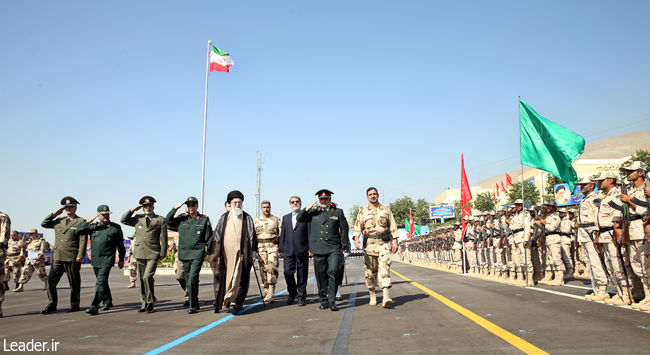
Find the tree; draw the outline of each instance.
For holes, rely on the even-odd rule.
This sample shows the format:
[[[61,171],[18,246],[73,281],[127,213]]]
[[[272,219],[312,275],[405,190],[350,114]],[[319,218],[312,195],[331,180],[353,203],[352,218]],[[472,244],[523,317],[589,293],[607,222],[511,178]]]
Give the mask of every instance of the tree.
[[[460,221],[462,211],[461,210],[461,201],[457,200],[455,201],[454,202],[454,215],[456,220],[459,221]]]
[[[486,193],[479,193],[476,198],[474,202],[474,208],[484,212],[486,211],[490,211],[494,210],[495,206],[494,199],[493,195],[489,192],[484,192]]]
[[[623,164],[628,164],[632,162],[633,161],[640,161],[645,163],[646,164],[650,164],[650,152],[649,152],[645,150],[638,150]]]
[[[413,209],[413,213],[414,223],[421,225],[425,225],[429,222],[431,215],[429,208],[430,204],[424,199],[421,198],[417,200]]]
[[[392,203],[389,206],[393,214],[396,221],[397,225],[403,227],[404,220],[409,218],[409,209],[414,207],[414,203],[412,199],[405,195],[401,198],[396,200]]]
[[[538,190],[532,182],[525,181],[524,188],[524,201],[529,201],[533,204],[539,203],[540,199],[540,194]],[[521,183],[516,181],[508,192],[508,201],[513,202],[517,199],[521,199]]]
[[[358,204],[353,204],[349,211],[349,216],[348,223],[352,226],[355,222],[358,214],[362,208],[362,206]]]
[[[561,184],[565,183],[565,182],[555,176],[550,174],[546,174],[547,180],[546,178],[545,185],[543,199],[545,201],[554,201],[555,199],[554,189],[554,185]]]

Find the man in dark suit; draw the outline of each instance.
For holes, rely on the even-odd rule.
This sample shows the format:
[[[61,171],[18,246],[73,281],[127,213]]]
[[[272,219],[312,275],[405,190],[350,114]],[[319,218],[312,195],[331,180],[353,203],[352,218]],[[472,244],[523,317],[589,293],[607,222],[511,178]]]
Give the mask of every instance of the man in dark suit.
[[[284,274],[289,295],[288,304],[292,305],[297,296],[299,306],[306,306],[306,287],[308,276],[309,259],[308,250],[309,223],[297,221],[296,217],[301,207],[301,199],[297,196],[292,196],[289,201],[292,212],[283,216],[279,244],[279,250],[280,254],[284,259]],[[297,282],[293,274],[297,272]]]

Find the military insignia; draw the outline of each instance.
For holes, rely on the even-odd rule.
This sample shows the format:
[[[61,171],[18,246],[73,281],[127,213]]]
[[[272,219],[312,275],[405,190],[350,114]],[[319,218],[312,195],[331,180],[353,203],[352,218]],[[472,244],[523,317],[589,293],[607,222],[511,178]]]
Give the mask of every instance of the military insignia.
[[[201,233],[201,231],[197,231],[197,235],[200,235]]]
[[[104,206],[103,209],[103,211],[108,211],[108,207],[106,206]]]
[[[337,220],[338,220],[338,217],[336,216],[331,216],[330,219]]]
[[[138,225],[138,228],[142,228],[142,225]]]
[[[66,204],[70,204],[71,203],[70,200],[66,200],[66,202],[65,200]]]

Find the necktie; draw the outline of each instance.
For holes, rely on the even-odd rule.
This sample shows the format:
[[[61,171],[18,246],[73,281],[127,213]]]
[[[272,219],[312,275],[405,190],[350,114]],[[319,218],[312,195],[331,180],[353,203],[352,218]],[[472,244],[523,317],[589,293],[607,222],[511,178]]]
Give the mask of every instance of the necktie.
[[[71,220],[72,219],[68,218],[66,220],[66,226],[69,225],[69,224]]]
[[[146,226],[149,227],[150,225],[150,218],[148,217],[146,217]]]

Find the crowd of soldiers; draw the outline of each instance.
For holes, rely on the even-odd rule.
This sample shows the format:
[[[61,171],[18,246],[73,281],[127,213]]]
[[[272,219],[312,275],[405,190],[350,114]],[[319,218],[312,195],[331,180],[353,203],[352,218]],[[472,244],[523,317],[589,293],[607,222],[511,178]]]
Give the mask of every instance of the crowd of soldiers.
[[[532,287],[538,284],[561,286],[568,280],[581,278],[590,280],[593,290],[585,295],[586,299],[616,305],[630,305],[636,309],[650,311],[650,294],[648,286],[648,276],[650,272],[650,241],[650,223],[648,213],[650,191],[644,163],[636,161],[621,165],[619,174],[608,170],[578,181],[583,197],[579,206],[558,208],[553,200],[525,209],[521,199],[508,206],[500,206],[496,211],[476,213],[449,227],[439,228],[422,235],[415,236],[400,244],[398,258],[408,262],[430,263],[436,268],[516,285]],[[616,287],[616,293],[612,298],[606,289],[608,284]],[[597,185],[599,194],[594,192]]]

